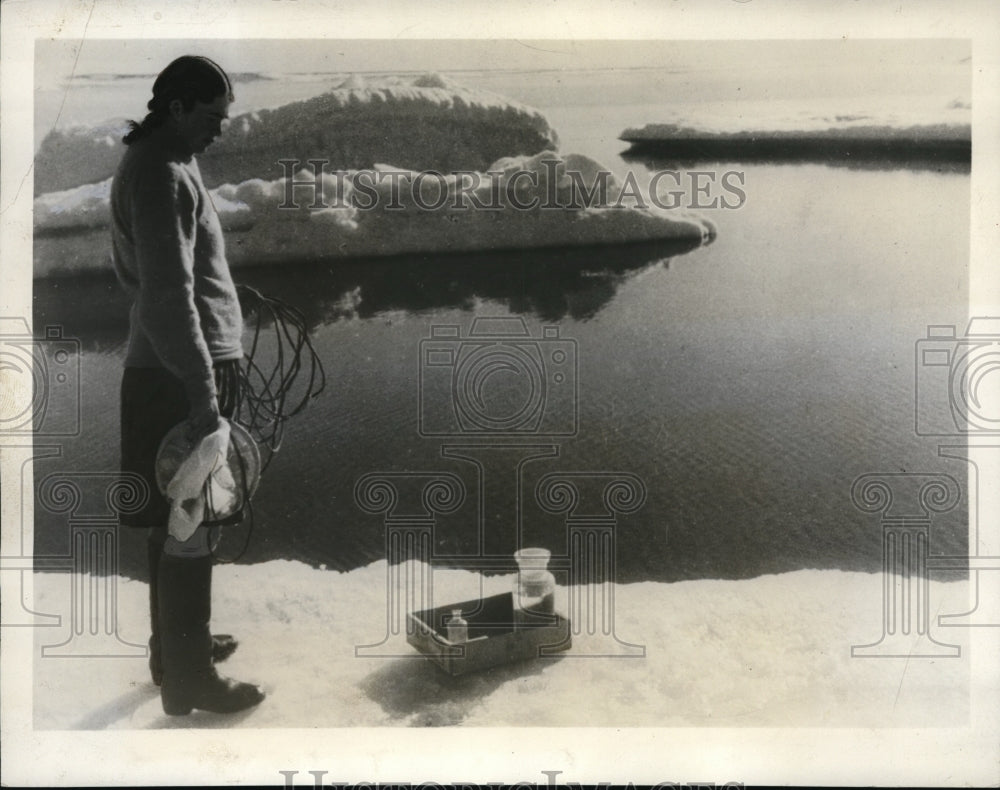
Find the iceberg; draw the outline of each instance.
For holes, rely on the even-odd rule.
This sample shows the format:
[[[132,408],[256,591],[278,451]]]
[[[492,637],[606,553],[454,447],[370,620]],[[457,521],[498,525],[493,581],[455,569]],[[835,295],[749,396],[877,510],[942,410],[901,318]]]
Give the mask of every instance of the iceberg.
[[[489,250],[554,248],[581,245],[613,245],[657,241],[687,242],[692,249],[713,239],[716,231],[708,219],[681,211],[637,206],[610,171],[588,157],[546,151],[532,156],[504,157],[480,171],[436,175],[380,163],[369,169],[314,173],[307,170],[272,180],[256,178],[217,187],[210,191],[227,237],[227,256],[232,267],[311,260],[352,259],[415,253],[464,253]],[[39,196],[35,201],[35,277],[109,270],[110,178],[102,182]],[[604,188],[599,200],[587,200],[602,180]]]
[[[95,126],[75,125],[51,130],[43,139],[34,159],[34,181],[35,195],[66,190],[84,184],[100,182],[112,176],[124,151],[123,137],[128,131],[128,121],[122,118],[105,121]]]
[[[355,75],[324,94],[271,109],[259,109],[233,118],[224,136],[197,160],[227,235],[227,253],[232,267],[324,259],[353,259],[420,253],[474,253],[480,251],[669,242],[695,247],[715,237],[711,223],[695,215],[640,206],[607,168],[583,155],[557,153],[558,137],[541,112],[488,92],[463,88],[433,73],[417,77],[382,77],[374,84]],[[34,277],[110,271],[110,182],[122,152],[127,122],[113,119],[96,126],[54,130],[44,138],[36,157],[34,216]]]
[[[322,95],[274,108],[258,109],[235,116],[222,137],[198,159],[206,186],[241,182],[252,178],[284,174],[280,160],[297,160],[305,168],[309,159],[324,160],[329,170],[370,167],[376,162],[388,161],[413,170],[482,170],[491,162],[505,155],[531,155],[557,146],[558,137],[540,111],[496,94],[462,87],[434,73],[415,78],[387,77],[367,82],[356,74]],[[58,191],[111,178],[123,151],[122,136],[128,131],[128,121],[114,118],[92,127],[76,126],[51,131],[43,140],[35,158],[35,195]]]

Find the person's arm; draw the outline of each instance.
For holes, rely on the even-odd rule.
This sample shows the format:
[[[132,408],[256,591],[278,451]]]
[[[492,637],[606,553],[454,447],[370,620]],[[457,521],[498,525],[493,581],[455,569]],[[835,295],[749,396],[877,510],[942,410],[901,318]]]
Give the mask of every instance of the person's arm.
[[[213,430],[217,426],[219,418],[211,357],[203,334],[194,296],[194,272],[198,193],[188,174],[179,165],[165,162],[143,172],[137,180],[133,203],[132,228],[140,284],[137,300],[137,319],[163,366],[183,381],[191,408],[190,417],[192,429],[199,434]]]

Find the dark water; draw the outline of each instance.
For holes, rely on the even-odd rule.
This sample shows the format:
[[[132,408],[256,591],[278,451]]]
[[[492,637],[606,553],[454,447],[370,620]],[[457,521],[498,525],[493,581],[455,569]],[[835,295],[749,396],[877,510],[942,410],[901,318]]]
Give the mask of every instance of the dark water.
[[[870,472],[944,472],[965,483],[963,464],[938,456],[936,441],[914,433],[915,345],[930,324],[954,324],[961,335],[967,322],[969,175],[927,167],[854,169],[813,164],[716,164],[708,167],[745,171],[747,201],[739,210],[706,212],[719,229],[714,245],[692,251],[644,246],[435,258],[430,256],[238,271],[237,279],[297,305],[305,314],[329,378],[325,393],[294,422],[255,499],[254,529],[242,562],[287,558],[345,570],[386,556],[383,518],[363,512],[355,501],[354,484],[367,473],[452,472],[466,485],[466,503],[435,523],[433,552],[456,563],[480,550],[514,551],[519,523],[523,542],[566,552],[564,517],[543,512],[533,496],[537,482],[551,472],[628,472],[643,482],[646,504],[618,519],[615,534],[619,581],[737,578],[810,567],[876,571],[882,564],[879,518],[851,505],[851,483]],[[493,449],[442,450],[442,438],[421,436],[421,374],[434,399],[448,396],[446,385],[430,382],[420,346],[437,324],[455,325],[466,339],[475,318],[521,318],[547,367],[558,342],[576,356],[576,435],[519,437],[542,449],[497,448],[503,442],[460,435],[449,443],[490,445]],[[117,394],[127,315],[113,280],[96,278],[35,283],[35,325],[59,323],[82,343],[82,433],[64,447],[62,457],[37,462],[36,480],[53,470],[114,470],[117,463]],[[932,522],[931,553],[966,552],[965,498],[962,506]],[[36,553],[65,553],[68,533],[64,517],[37,511]],[[490,398],[525,398],[523,378],[501,375]],[[541,416],[546,425],[565,425],[566,387]],[[141,574],[140,540],[123,546],[123,572]],[[247,535],[231,529],[220,551],[236,555]],[[543,338],[548,326],[558,326],[558,338]],[[450,420],[440,409],[423,420]]]

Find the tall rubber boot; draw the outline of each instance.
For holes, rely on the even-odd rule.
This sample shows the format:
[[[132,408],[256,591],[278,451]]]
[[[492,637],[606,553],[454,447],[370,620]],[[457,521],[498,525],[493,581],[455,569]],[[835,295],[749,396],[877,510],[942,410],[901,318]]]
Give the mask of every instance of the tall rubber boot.
[[[160,559],[163,552],[163,542],[155,537],[150,537],[147,542],[149,574],[149,592],[151,636],[149,642],[149,667],[152,680],[155,685],[161,686],[163,672],[159,634],[158,580]],[[234,653],[240,643],[230,634],[212,634],[212,660],[217,663],[224,661]]]
[[[265,697],[257,686],[221,677],[214,668],[212,658],[212,637],[210,632],[212,557],[179,557],[163,554],[159,562],[158,599],[160,638],[163,672],[161,688],[161,699],[164,712],[169,715],[185,715],[196,709],[219,713],[234,713],[258,705]]]

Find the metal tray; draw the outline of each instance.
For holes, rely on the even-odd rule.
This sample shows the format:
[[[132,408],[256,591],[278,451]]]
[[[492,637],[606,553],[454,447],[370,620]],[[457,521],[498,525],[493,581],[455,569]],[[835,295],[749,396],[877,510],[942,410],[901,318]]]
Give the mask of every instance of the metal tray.
[[[508,593],[481,599],[475,599],[410,613],[407,618],[407,642],[451,675],[456,676],[505,664],[550,656],[569,649],[571,645],[570,621],[557,614],[533,616],[532,622],[514,624],[513,595]],[[455,609],[461,609],[463,618],[469,623],[469,642],[453,643],[446,636],[446,624]]]

